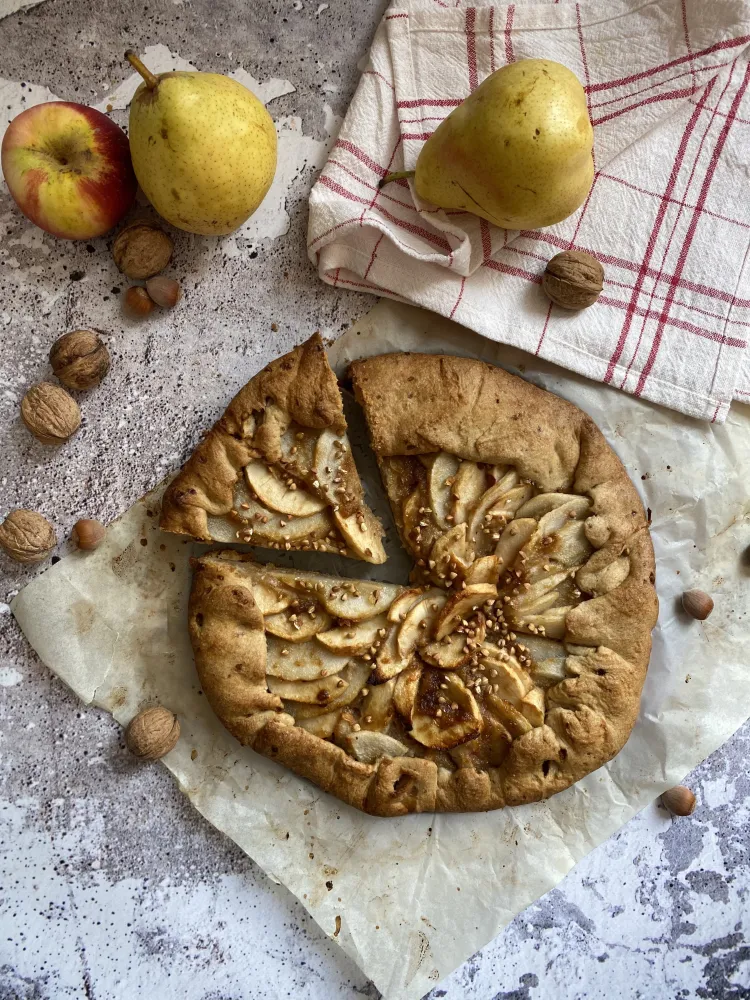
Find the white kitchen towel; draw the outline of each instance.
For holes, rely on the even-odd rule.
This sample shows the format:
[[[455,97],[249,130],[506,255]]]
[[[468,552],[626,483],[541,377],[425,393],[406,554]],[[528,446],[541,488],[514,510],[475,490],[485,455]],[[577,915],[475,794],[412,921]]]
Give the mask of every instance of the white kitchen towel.
[[[592,378],[700,418],[723,423],[733,399],[750,402],[750,78],[750,2],[743,0],[621,0],[581,3],[566,0],[494,6],[474,0],[404,0],[386,12],[339,136],[310,197],[309,252],[323,279],[337,287],[365,290],[427,307],[497,341],[512,344]],[[493,71],[512,61],[532,57],[555,59],[573,69],[585,86],[595,137],[596,180],[584,207],[561,224],[536,232],[506,231],[464,212],[445,212],[418,201],[409,182],[392,182],[379,190],[378,183],[389,171],[413,169],[422,145],[444,117]],[[540,288],[542,271],[551,255],[570,248],[592,252],[606,267],[605,289],[596,306],[575,314],[551,305]]]

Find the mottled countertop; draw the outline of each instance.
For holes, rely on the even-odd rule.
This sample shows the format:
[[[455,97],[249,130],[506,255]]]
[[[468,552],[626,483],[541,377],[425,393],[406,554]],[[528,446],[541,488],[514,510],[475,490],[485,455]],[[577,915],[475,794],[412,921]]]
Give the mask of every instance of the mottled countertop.
[[[2,0],[0,26],[0,93],[3,119],[49,96],[103,106],[130,74],[120,56],[128,46],[175,64],[252,77],[277,97],[268,107],[279,124],[281,162],[275,192],[262,216],[235,238],[219,241],[178,234],[171,272],[183,282],[186,298],[177,311],[140,324],[122,319],[119,301],[126,284],[111,260],[111,240],[64,244],[45,236],[21,219],[0,187],[0,517],[16,506],[34,507],[50,517],[64,540],[78,516],[113,519],[182,460],[237,387],[257,369],[317,328],[332,337],[372,304],[372,299],[322,285],[305,252],[306,194],[347,103],[385,0],[175,0],[134,4],[119,0],[52,0],[18,12],[19,0]],[[267,1000],[304,995],[311,1000],[377,998],[378,992],[283,887],[273,885],[235,845],[203,822],[162,767],[137,765],[123,749],[119,727],[108,715],[83,707],[35,657],[9,613],[7,601],[35,574],[0,558],[0,1000],[115,1000],[132,996],[187,1000]],[[750,904],[750,724],[686,779],[699,799],[694,816],[676,821],[655,804],[637,817],[430,994],[455,1000],[572,1000],[602,998],[750,998],[750,947],[746,927]],[[56,452],[36,444],[17,419],[24,388],[48,374],[46,355],[56,336],[82,325],[105,330],[114,366],[103,387],[81,397],[85,423],[76,438]],[[127,120],[114,99],[116,121]]]

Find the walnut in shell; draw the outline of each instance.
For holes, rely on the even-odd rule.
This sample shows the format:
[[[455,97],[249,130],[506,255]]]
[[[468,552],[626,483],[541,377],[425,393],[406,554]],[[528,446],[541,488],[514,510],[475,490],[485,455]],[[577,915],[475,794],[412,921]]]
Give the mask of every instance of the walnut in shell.
[[[596,258],[584,252],[571,250],[558,254],[549,261],[542,280],[544,291],[553,302],[563,308],[570,310],[577,310],[585,308],[595,303],[603,289],[604,271],[602,266]]]
[[[62,384],[70,389],[81,390],[92,388],[100,383],[109,370],[110,360],[108,350],[95,331],[89,330],[75,330],[60,337],[52,346],[49,357],[53,371]]]
[[[153,706],[140,711],[131,721],[127,727],[125,735],[125,741],[128,748],[134,755],[142,759],[152,760],[161,758],[173,749],[180,737],[180,724],[174,713],[161,706]]]
[[[37,563],[46,560],[57,543],[54,527],[41,514],[23,509],[16,509],[10,512],[0,527],[0,546],[9,557],[20,563],[29,564]]]
[[[113,256],[118,269],[131,279],[145,279],[156,275],[166,267],[172,255],[173,243],[170,237],[159,227],[143,221],[135,221],[121,230],[113,243]]]
[[[58,446],[70,438],[80,428],[81,414],[78,404],[65,390],[51,383],[43,382],[31,387],[26,393],[21,403],[21,417],[28,430],[43,444]]]

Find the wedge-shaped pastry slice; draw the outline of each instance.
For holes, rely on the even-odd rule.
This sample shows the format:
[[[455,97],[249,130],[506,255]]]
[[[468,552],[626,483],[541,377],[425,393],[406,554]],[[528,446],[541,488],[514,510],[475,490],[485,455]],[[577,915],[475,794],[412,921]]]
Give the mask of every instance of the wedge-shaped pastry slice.
[[[301,549],[339,553],[373,563],[385,562],[380,524],[364,502],[362,487],[351,455],[340,393],[318,333],[259,373],[236,395],[217,424],[211,429],[164,494],[160,525],[165,530],[191,536],[201,541],[242,542],[284,550]]]

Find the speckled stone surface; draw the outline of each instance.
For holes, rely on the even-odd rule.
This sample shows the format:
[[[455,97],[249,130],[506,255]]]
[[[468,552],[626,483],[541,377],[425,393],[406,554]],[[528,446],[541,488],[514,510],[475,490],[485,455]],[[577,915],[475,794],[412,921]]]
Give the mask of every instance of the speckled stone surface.
[[[161,767],[138,765],[124,751],[119,729],[108,715],[84,708],[37,660],[14,623],[6,602],[35,572],[0,560],[0,1000],[159,998],[187,1000],[273,1000],[304,995],[311,1000],[377,998],[378,992],[283,888],[272,884],[238,848],[203,822]],[[126,284],[112,263],[107,239],[68,245],[38,235],[18,217],[4,188],[0,194],[0,516],[16,505],[37,508],[52,519],[62,540],[80,515],[112,519],[183,459],[235,389],[258,368],[317,328],[332,336],[373,304],[370,298],[328,289],[317,279],[305,253],[306,206],[313,166],[302,164],[291,179],[287,199],[290,230],[276,239],[236,241],[240,252],[227,253],[217,241],[178,236],[171,273],[183,280],[186,296],[179,310],[142,325],[121,318],[119,299]],[[597,998],[750,998],[750,776],[750,724],[686,779],[700,802],[693,817],[674,821],[656,804],[641,814],[429,995],[454,1000],[593,1000]],[[305,135],[324,141],[330,114],[343,114],[357,80],[357,69],[385,3],[356,0],[253,0],[179,0],[134,4],[119,0],[52,0],[0,20],[0,77],[45,87],[63,99],[96,103],[128,75],[120,53],[161,43],[202,69],[228,73],[240,64],[260,80],[287,78],[297,89],[269,106],[274,117],[299,116]],[[46,355],[54,338],[84,324],[105,329],[114,367],[102,388],[81,396],[85,425],[60,452],[34,443],[18,419],[18,404],[27,385],[47,375]]]

